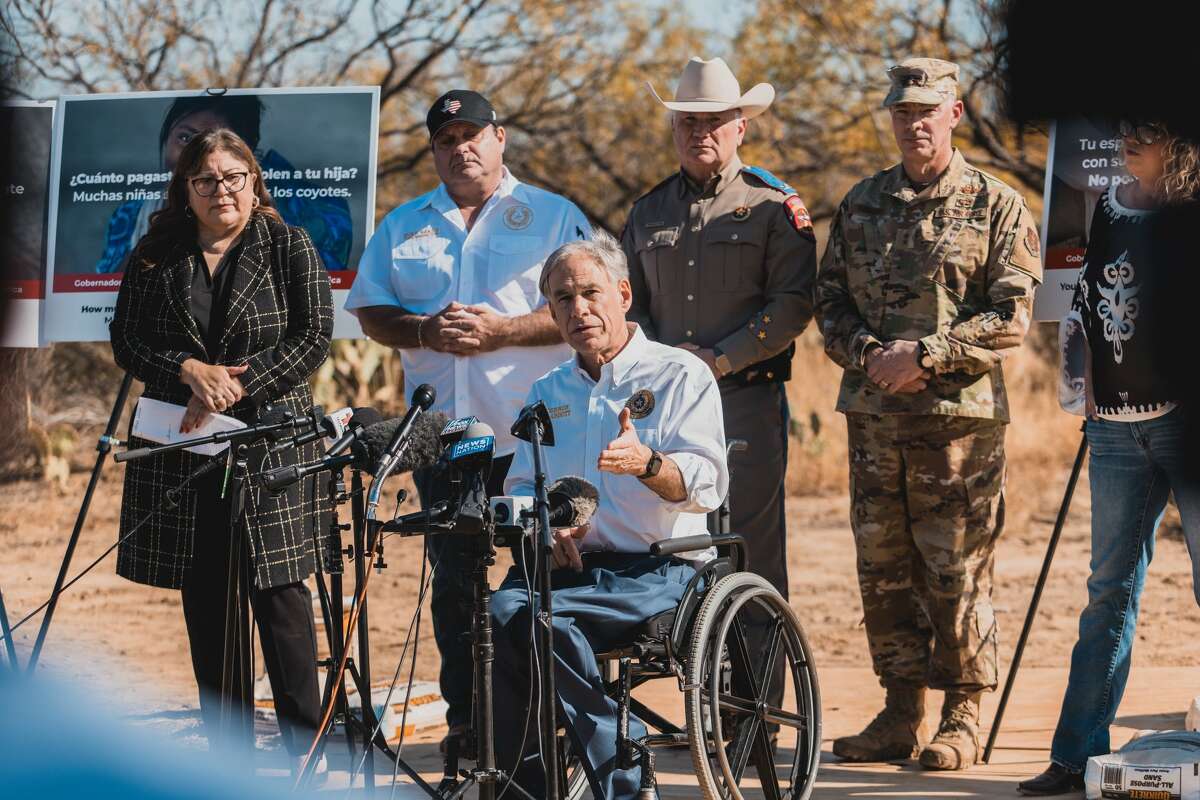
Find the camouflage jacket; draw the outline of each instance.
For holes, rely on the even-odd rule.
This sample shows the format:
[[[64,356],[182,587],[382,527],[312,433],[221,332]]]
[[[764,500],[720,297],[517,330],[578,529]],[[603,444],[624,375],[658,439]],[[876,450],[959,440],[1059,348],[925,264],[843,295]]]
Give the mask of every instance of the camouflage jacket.
[[[993,176],[967,164],[957,149],[943,176],[917,193],[899,164],[859,183],[846,195],[833,220],[816,287],[816,311],[828,356],[844,368],[837,408],[843,412],[950,415],[1009,421],[1009,412],[1001,366],[1004,353],[1020,344],[1031,322],[1033,288],[1041,281],[1040,245],[1032,216],[1017,192]],[[933,360],[933,376],[925,390],[915,394],[890,394],[873,385],[862,366],[864,353],[870,345],[898,339],[920,341]]]

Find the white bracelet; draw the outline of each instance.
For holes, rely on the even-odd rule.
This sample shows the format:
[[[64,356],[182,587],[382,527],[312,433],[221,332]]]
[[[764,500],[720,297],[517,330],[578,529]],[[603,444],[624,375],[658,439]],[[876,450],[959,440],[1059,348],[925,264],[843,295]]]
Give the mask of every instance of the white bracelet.
[[[417,332],[418,346],[419,349],[423,349],[424,347],[422,339],[422,329],[424,322],[428,320],[430,316],[424,316],[418,324]]]

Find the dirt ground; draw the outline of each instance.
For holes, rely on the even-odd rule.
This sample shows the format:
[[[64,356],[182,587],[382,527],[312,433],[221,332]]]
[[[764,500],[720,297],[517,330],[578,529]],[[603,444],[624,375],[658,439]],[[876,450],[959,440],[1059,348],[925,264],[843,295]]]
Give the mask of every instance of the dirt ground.
[[[115,576],[112,555],[62,597],[41,659],[43,668],[73,682],[104,687],[105,699],[130,714],[179,713],[196,705],[178,593],[138,586]],[[855,730],[869,715],[870,703],[830,702],[837,697],[873,698],[876,693],[863,633],[845,496],[794,498],[789,502],[789,562],[793,602],[813,644],[826,696],[825,737]],[[44,600],[52,587],[88,476],[77,472],[70,479],[71,494],[63,495],[39,482],[14,482],[0,485],[0,589],[13,624]],[[1085,471],[1051,573],[1023,663],[1029,670],[1018,684],[1018,694],[1037,690],[1046,694],[1038,711],[1048,718],[1047,737],[1057,708],[1057,684],[1069,657],[1079,611],[1084,603],[1088,556],[1088,495]],[[1200,665],[1200,619],[1192,593],[1189,560],[1181,537],[1161,534],[1143,599],[1130,692],[1147,690],[1141,682],[1161,668],[1185,668]],[[1048,481],[1027,514],[1025,528],[1008,530],[998,545],[995,603],[1000,622],[1002,667],[1006,672],[1041,563],[1069,465],[1064,463],[1056,481]],[[396,667],[416,596],[420,565],[420,542],[393,538],[387,542],[387,569],[372,578],[370,621],[375,678],[390,677]],[[73,562],[72,574],[88,564],[114,541],[119,509],[121,465],[107,465]],[[416,677],[436,679],[436,652],[427,615],[422,625]],[[37,617],[16,631],[17,648],[24,658],[36,634]],[[1183,697],[1200,693],[1200,679],[1191,687],[1174,686]],[[493,570],[493,583],[502,578],[502,567]],[[1177,669],[1167,671],[1178,677],[1192,673]],[[1182,711],[1172,706],[1155,712]]]

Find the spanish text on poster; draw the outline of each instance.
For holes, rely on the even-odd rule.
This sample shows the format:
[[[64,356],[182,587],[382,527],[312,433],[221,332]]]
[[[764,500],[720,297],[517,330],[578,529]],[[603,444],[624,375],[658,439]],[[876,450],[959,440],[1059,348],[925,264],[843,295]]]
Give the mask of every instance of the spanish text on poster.
[[[49,271],[43,334],[48,341],[105,341],[123,271],[138,240],[145,234],[153,214],[164,206],[165,190],[179,153],[192,136],[219,127],[230,128],[245,140],[258,158],[267,187],[285,222],[306,228],[332,280],[336,313],[334,336],[344,338],[362,335],[355,319],[341,309],[359,258],[373,227],[375,170],[379,96],[377,86],[137,93],[61,97],[55,127],[56,150],[51,176],[48,247]]]
[[[9,151],[1,161],[4,171],[0,178],[0,300],[3,304],[0,314],[0,347],[34,348],[39,346],[41,306],[45,290],[45,230],[47,190],[50,165],[54,102],[11,101],[0,106],[0,124],[8,133]]]
[[[1052,126],[1046,172],[1043,218],[1045,265],[1044,279],[1035,296],[1034,317],[1040,321],[1058,321],[1067,313],[1086,247],[1092,217],[1098,198],[1113,184],[1131,180],[1125,171],[1119,136],[1114,123],[1108,120],[1078,117],[1058,120]]]

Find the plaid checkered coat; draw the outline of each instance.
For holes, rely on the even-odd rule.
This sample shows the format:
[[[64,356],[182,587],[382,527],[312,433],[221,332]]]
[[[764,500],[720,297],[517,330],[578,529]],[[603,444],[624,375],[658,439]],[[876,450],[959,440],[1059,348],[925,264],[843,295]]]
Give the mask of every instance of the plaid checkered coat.
[[[181,242],[152,268],[126,268],[109,334],[117,363],[145,384],[144,397],[185,405],[192,391],[178,379],[181,364],[191,356],[212,364],[250,366],[240,377],[248,395],[228,413],[250,423],[266,402],[304,413],[313,403],[307,380],[327,356],[334,322],[329,277],[306,231],[255,214],[247,225],[230,292],[224,328],[215,352],[208,353],[188,306],[193,269],[204,268],[193,247]],[[153,517],[119,545],[117,572],[132,581],[167,588],[179,588],[191,560],[197,504],[217,501],[184,487],[174,508],[167,503],[167,492],[178,487],[189,472],[208,458],[183,451],[131,461],[126,466],[120,528],[122,537],[151,512]],[[255,585],[265,588],[301,581],[314,570],[313,528],[328,506],[323,483],[307,479],[276,498],[255,490],[246,501],[246,518]],[[250,469],[319,459],[319,442],[300,448],[291,448],[264,461],[265,446],[250,449]],[[151,444],[134,438],[131,448]]]

